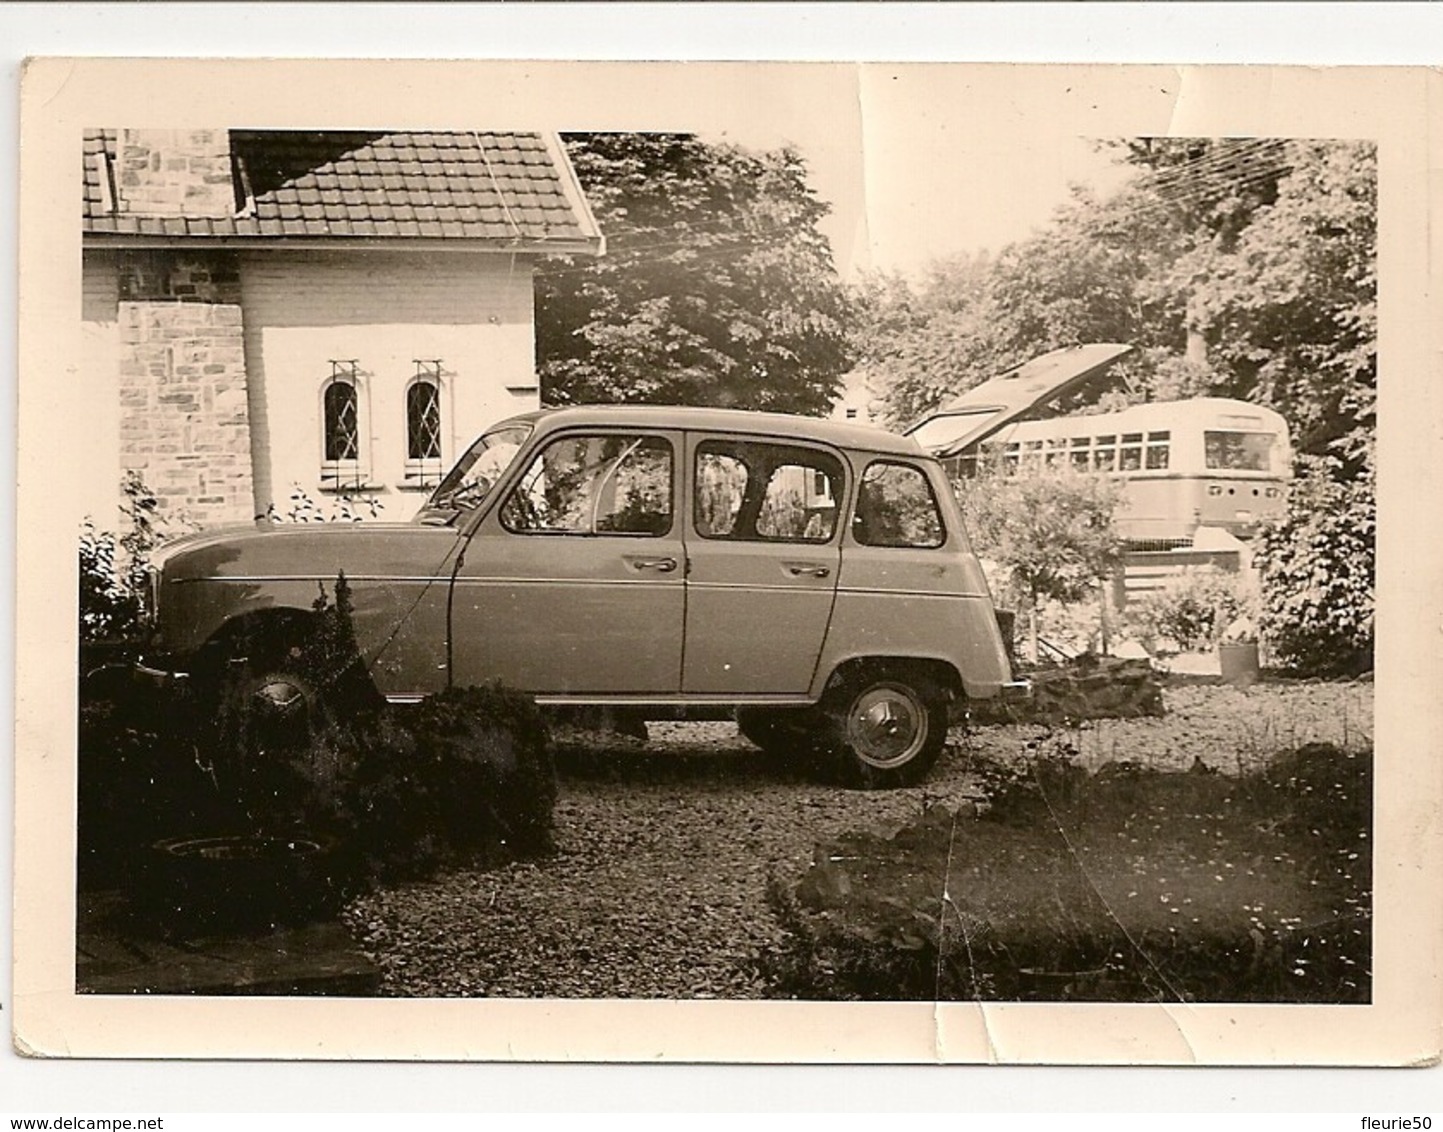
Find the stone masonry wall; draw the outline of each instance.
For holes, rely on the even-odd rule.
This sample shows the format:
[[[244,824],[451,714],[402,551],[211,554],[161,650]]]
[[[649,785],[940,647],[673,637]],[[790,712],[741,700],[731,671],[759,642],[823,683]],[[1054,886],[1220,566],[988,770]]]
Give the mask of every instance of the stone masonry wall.
[[[117,206],[121,212],[147,216],[225,217],[237,211],[227,130],[219,129],[157,130],[125,129],[120,132],[117,154]]]
[[[252,474],[239,277],[233,256],[227,253],[142,252],[124,255],[119,262],[120,441],[122,466],[138,470],[167,512],[187,517],[205,526],[253,519]]]

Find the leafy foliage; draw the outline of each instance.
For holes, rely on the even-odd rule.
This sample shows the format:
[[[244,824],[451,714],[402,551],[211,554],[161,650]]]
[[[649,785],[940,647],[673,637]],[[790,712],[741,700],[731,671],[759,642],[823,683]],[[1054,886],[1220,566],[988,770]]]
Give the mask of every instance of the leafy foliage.
[[[147,570],[150,553],[167,538],[195,528],[185,515],[164,515],[158,497],[147,486],[138,471],[127,470],[121,482],[122,503],[120,510],[123,523],[119,534],[98,530],[89,518],[82,525],[79,547],[79,620],[81,641],[88,642],[132,638],[139,632],[143,596],[147,582]]]
[[[1373,474],[1370,464],[1355,478],[1339,478],[1337,456],[1299,461],[1299,474],[1292,484],[1287,513],[1280,522],[1263,530],[1255,561],[1261,577],[1263,596],[1261,625],[1281,663],[1307,674],[1351,673],[1371,669],[1374,634],[1374,578],[1376,515]]]
[[[115,533],[98,531],[88,519],[82,526],[79,544],[79,609],[80,639],[87,642],[128,637],[137,629],[140,606],[138,595],[129,583],[129,578],[117,566],[118,541]]]
[[[834,270],[830,246],[817,227],[829,207],[811,194],[802,157],[789,148],[755,155],[732,145],[706,143],[689,134],[568,134],[566,147],[609,246],[605,257],[537,271],[537,349],[544,401],[559,404],[602,402],[678,403],[821,414],[829,409],[841,376],[849,367],[849,300]]]
[[[1036,613],[1043,599],[1072,604],[1090,596],[1120,560],[1121,543],[1112,520],[1120,498],[1119,485],[1102,477],[1077,474],[1068,469],[1039,467],[1010,473],[990,471],[963,482],[959,497],[978,555],[1000,575],[1002,604],[1016,601],[1029,615],[1032,632],[1031,656],[1037,656]]]
[[[1116,370],[1124,402],[1213,394],[1255,400],[1284,414],[1304,453],[1321,454],[1343,446],[1355,472],[1359,442],[1372,424],[1376,329],[1376,158],[1366,143],[1274,140],[1147,139],[1113,144],[1119,159],[1137,167],[1138,174],[1114,195],[1100,199],[1080,191],[1039,234],[1003,249],[996,257],[940,261],[915,285],[901,278],[873,277],[860,288],[858,346],[861,364],[873,371],[894,423],[904,423],[977,383],[1046,350],[1084,342],[1124,341],[1140,350]]]
[[[533,702],[521,694],[499,687],[447,690],[411,708],[383,708],[362,718],[340,722],[321,736],[306,757],[307,767],[336,766],[329,780],[317,779],[311,771],[307,826],[328,831],[345,845],[357,878],[363,885],[386,879],[424,877],[448,865],[497,863],[551,852],[556,785],[547,728]]]
[[[298,483],[293,488],[288,499],[287,510],[282,514],[273,502],[268,505],[265,516],[269,521],[301,523],[320,522],[361,522],[368,518],[378,518],[384,508],[383,502],[374,494],[343,492],[337,495],[333,504],[328,506],[313,499]]]
[[[1129,619],[1139,628],[1145,640],[1164,638],[1186,652],[1213,645],[1230,622],[1245,612],[1247,603],[1239,588],[1236,576],[1210,567],[1186,570],[1167,581],[1163,587],[1146,595],[1138,604],[1136,613],[1129,612]]]
[[[1105,478],[1078,474],[1066,469],[1039,468],[1012,473],[987,473],[963,482],[960,498],[977,553],[997,564],[1014,590],[1031,608],[1041,597],[1071,603],[1086,598],[1117,563],[1121,546],[1112,521],[1120,498],[1118,488]]]
[[[1098,406],[1206,395],[1234,397],[1272,407],[1288,421],[1298,459],[1295,498],[1284,526],[1266,538],[1266,625],[1284,662],[1315,671],[1361,664],[1370,650],[1373,508],[1371,460],[1376,394],[1376,151],[1364,142],[1260,139],[1137,139],[1107,144],[1136,173],[1116,194],[1100,199],[1080,192],[1035,236],[1003,249],[995,258],[940,262],[918,283],[877,276],[860,288],[858,351],[895,424],[904,424],[981,381],[1048,349],[1089,341],[1125,341],[1139,350],[1114,369],[1116,385],[1098,399]]]

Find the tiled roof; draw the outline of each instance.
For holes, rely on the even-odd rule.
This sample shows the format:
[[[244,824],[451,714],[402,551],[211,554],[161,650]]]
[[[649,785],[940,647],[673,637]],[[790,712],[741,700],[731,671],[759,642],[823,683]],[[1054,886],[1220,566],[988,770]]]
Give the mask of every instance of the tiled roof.
[[[230,154],[238,198],[235,215],[222,217],[144,216],[128,208],[116,169],[117,130],[88,130],[84,136],[84,229],[85,233],[166,237],[335,240],[354,238],[398,238],[483,241],[510,247],[599,247],[600,235],[576,188],[559,146],[554,153],[540,134],[475,132],[391,132],[229,131]]]

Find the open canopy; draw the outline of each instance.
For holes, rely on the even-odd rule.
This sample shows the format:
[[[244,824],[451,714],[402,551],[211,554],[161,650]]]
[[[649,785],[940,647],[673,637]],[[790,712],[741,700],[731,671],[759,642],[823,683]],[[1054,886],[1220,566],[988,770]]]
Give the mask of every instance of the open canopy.
[[[1132,351],[1130,344],[1104,343],[1067,347],[1049,352],[974,387],[904,430],[937,457],[954,457],[1041,405],[1074,392],[1108,369],[1114,362]]]

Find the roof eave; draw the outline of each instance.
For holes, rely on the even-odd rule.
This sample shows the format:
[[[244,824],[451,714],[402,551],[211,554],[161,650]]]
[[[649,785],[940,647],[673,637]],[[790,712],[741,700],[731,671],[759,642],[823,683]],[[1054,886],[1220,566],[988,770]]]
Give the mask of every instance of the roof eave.
[[[549,256],[600,256],[604,250],[604,241],[599,237],[540,240],[498,240],[456,237],[350,236],[321,237],[313,236],[250,236],[101,232],[86,230],[83,234],[83,246],[96,248],[141,249],[207,246],[241,250],[269,249],[366,251],[381,248]]]
[[[559,133],[552,131],[544,131],[541,136],[560,179],[563,193],[577,218],[581,229],[588,239],[596,241],[596,250],[589,254],[599,256],[604,255],[606,250],[605,237],[597,221]]]

